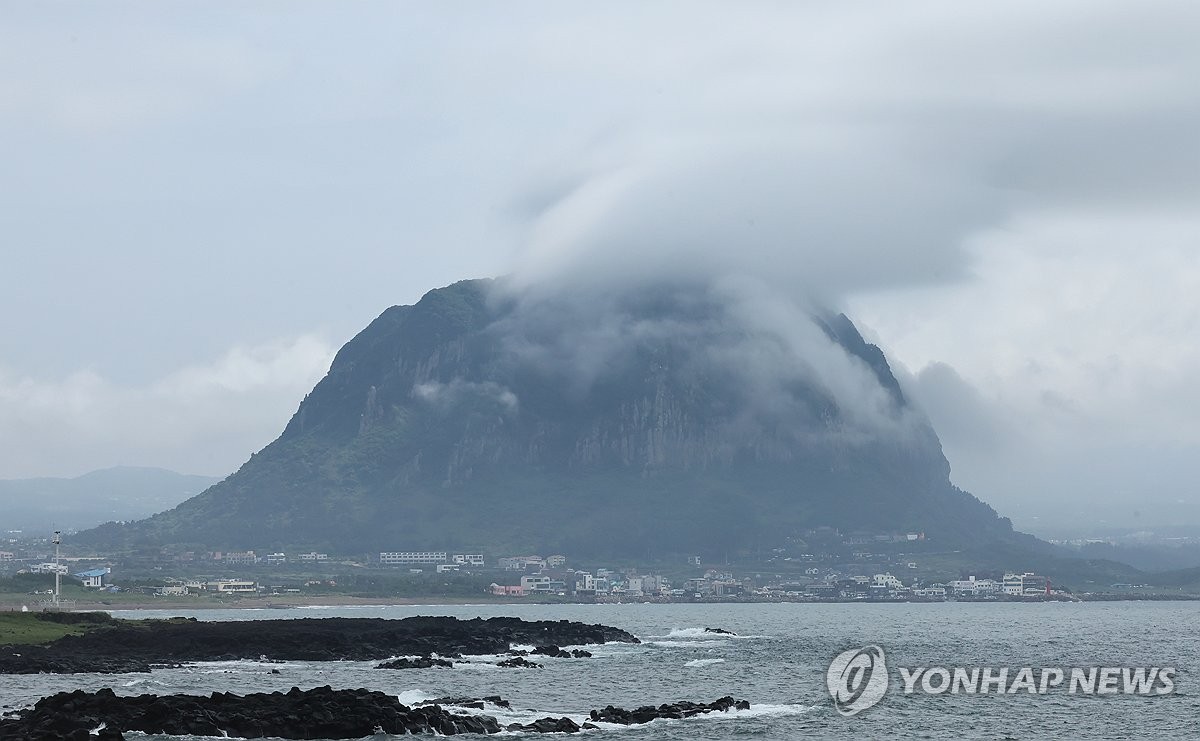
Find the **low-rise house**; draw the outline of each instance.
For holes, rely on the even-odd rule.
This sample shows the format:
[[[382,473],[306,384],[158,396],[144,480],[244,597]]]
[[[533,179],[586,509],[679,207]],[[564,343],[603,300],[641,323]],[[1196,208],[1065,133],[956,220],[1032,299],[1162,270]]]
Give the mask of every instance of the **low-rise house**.
[[[684,585],[684,589],[689,592],[698,594],[701,593],[707,593],[711,591],[711,584],[708,579],[700,578],[693,578],[687,580]]]
[[[712,591],[714,595],[723,595],[727,596],[734,595],[741,595],[744,591],[744,586],[741,582],[731,581],[717,581],[712,583]]]
[[[946,595],[946,589],[942,587],[932,587],[916,588],[912,589],[912,596],[927,599],[945,599]]]
[[[81,581],[83,586],[87,588],[102,588],[104,585],[104,577],[110,574],[111,570],[107,567],[88,570],[72,575]]]
[[[69,572],[68,567],[64,564],[57,564],[48,562],[46,563],[34,564],[28,567],[29,573],[47,573],[52,574],[56,572],[65,576]]]
[[[551,585],[552,579],[548,576],[523,576],[521,579],[521,587],[528,593],[533,593],[538,592],[545,593],[551,591]]]
[[[220,580],[210,581],[205,583],[205,590],[221,594],[238,593],[253,593],[257,592],[257,583],[249,580],[229,579],[218,579]]]
[[[188,587],[180,585],[168,585],[166,586],[158,587],[155,594],[159,596],[185,596],[189,594]]]
[[[556,554],[548,557],[545,561],[546,567],[554,569],[563,567],[566,563],[567,559],[565,556]]]
[[[507,596],[524,597],[527,593],[524,586],[516,585],[503,585],[492,583],[490,587],[491,594],[495,596]]]
[[[1047,590],[1048,580],[1044,577],[1028,571],[1022,574],[1006,573],[1003,580],[1002,589],[1004,594],[1012,596],[1021,596],[1035,594],[1044,594]]]
[[[287,563],[287,557],[285,553],[280,552],[278,553],[272,553],[267,555],[265,560],[266,560],[267,565],[283,565]]]
[[[328,560],[328,555],[324,553],[311,552],[304,554],[300,554],[295,557],[296,560],[300,562],[323,562]]]
[[[258,561],[254,550],[242,552],[228,552],[224,553],[223,558],[224,563],[231,565],[248,565],[256,563]]]
[[[455,554],[452,558],[453,563],[459,565],[477,566],[481,567],[485,565],[484,554]]]
[[[626,581],[625,590],[628,595],[633,596],[639,596],[643,594],[643,577],[629,577]]]
[[[379,561],[381,565],[416,564],[442,564],[448,561],[447,552],[419,551],[411,552],[380,552]]]
[[[524,571],[531,567],[536,568],[545,568],[545,561],[541,556],[533,555],[527,556],[517,556],[503,557],[498,560],[499,568],[507,570],[518,571]]]
[[[967,597],[994,595],[1002,590],[1002,584],[992,579],[978,579],[972,574],[967,580],[953,580],[947,583],[947,588],[956,595]]]
[[[887,572],[882,574],[875,574],[872,579],[872,586],[876,587],[881,586],[890,589],[899,589],[903,588],[902,582],[896,577]]]

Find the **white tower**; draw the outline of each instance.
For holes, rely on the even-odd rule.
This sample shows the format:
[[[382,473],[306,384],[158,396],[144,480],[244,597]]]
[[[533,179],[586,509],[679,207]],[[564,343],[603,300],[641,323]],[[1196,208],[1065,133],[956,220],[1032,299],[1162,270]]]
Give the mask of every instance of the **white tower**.
[[[60,556],[59,549],[61,541],[61,532],[56,530],[54,533],[53,542],[55,546],[55,587],[53,603],[55,609],[59,609],[60,603],[61,575],[59,563],[60,563]]]

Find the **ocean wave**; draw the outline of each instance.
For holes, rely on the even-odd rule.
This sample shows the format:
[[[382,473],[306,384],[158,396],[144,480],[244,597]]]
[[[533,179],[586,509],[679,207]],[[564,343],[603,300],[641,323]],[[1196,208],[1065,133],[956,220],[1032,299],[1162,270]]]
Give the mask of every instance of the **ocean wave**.
[[[703,648],[712,648],[730,645],[728,641],[718,640],[698,641],[694,640],[690,641],[680,640],[652,640],[643,642],[648,645],[666,648],[686,648],[690,649]]]
[[[644,724],[625,725],[605,722],[592,721],[589,714],[569,711],[503,708],[489,704],[482,710],[448,706],[455,712],[472,715],[486,715],[494,717],[503,728],[514,723],[525,725],[546,717],[568,717],[578,724],[591,723],[606,732],[617,731],[629,731],[659,725],[689,724],[755,718],[766,718],[801,715],[820,707],[819,705],[788,704],[752,704],[748,710],[713,711],[681,719],[659,718]],[[503,731],[500,735],[526,735],[526,732],[513,732]]]
[[[410,707],[424,701],[436,698],[437,696],[429,693],[425,690],[413,688],[402,692],[397,695],[399,702]]]
[[[144,684],[162,686],[169,686],[168,683],[157,679],[147,678],[136,678],[122,684],[123,687],[132,687],[139,686]]]
[[[725,663],[725,658],[711,658],[709,659],[697,659],[689,661],[684,664],[685,667],[702,667],[714,664]]]
[[[701,642],[711,642],[729,640],[761,639],[771,637],[763,635],[741,635],[733,633],[721,633],[711,632],[702,627],[689,627],[685,628],[674,628],[664,635],[655,635],[647,636],[648,639],[657,640],[665,639],[667,640]]]

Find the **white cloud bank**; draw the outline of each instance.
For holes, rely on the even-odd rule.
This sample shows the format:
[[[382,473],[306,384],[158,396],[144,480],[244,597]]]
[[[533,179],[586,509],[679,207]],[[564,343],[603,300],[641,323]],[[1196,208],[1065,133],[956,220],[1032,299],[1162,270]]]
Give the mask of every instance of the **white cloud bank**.
[[[0,372],[0,447],[4,452],[4,478],[19,478],[46,475],[75,475],[111,465],[154,465],[191,473],[222,475],[230,473],[253,453],[278,436],[300,400],[327,370],[336,349],[322,337],[306,335],[249,347],[235,347],[210,363],[181,369],[147,384],[139,386],[118,385],[91,371],[81,371],[55,381],[16,376]]]
[[[971,243],[975,278],[942,288],[858,296],[851,301],[853,314],[877,333],[880,343],[912,374],[908,386],[929,413],[942,438],[957,482],[1011,513],[1019,525],[1034,527],[1084,525],[1102,519],[1114,527],[1198,522],[1200,506],[1200,342],[1200,219],[1160,214],[1058,214],[1020,219],[1006,228],[981,235]]]

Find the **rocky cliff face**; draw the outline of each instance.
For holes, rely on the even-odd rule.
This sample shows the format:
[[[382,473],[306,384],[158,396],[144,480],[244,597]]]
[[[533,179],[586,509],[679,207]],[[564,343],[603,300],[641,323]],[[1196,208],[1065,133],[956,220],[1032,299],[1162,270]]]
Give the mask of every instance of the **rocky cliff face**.
[[[664,285],[592,296],[518,293],[491,281],[468,281],[430,292],[416,305],[390,308],[341,349],[326,376],[303,401],[281,436],[228,479],[179,507],[133,527],[142,538],[238,547],[313,546],[343,551],[416,548],[557,549],[573,552],[691,552],[767,543],[813,526],[925,531],[951,541],[1004,536],[1010,529],[990,508],[951,486],[939,442],[923,416],[909,405],[878,347],[866,343],[847,317],[765,303],[755,296],[711,286]]]

